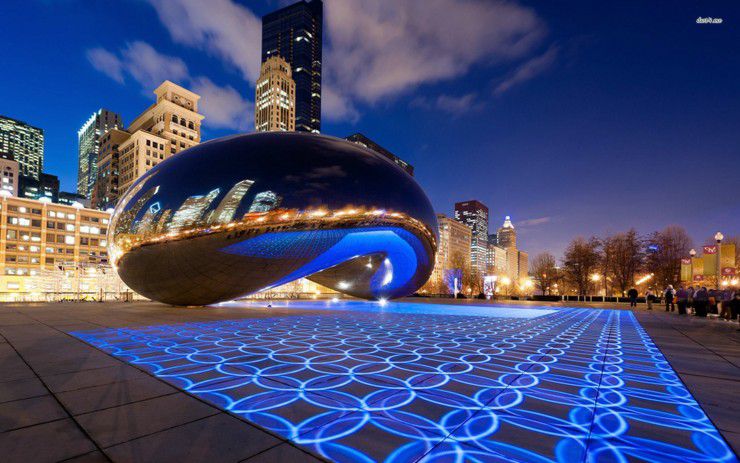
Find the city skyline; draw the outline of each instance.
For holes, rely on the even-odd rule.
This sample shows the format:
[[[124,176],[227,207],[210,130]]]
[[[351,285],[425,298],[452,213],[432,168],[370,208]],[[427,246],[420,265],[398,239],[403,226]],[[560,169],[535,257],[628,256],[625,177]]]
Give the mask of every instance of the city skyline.
[[[597,235],[635,227],[644,234],[672,223],[684,224],[698,245],[719,228],[737,231],[740,212],[727,187],[733,183],[734,172],[721,166],[737,164],[738,139],[733,129],[739,110],[730,104],[739,94],[730,77],[740,64],[733,54],[706,55],[707,48],[725,49],[737,33],[726,25],[696,24],[697,16],[728,16],[717,7],[689,5],[666,12],[649,4],[610,11],[601,25],[588,22],[588,12],[565,14],[546,4],[523,3],[490,7],[513,21],[496,46],[487,50],[478,39],[487,35],[472,27],[473,58],[441,47],[430,57],[449,58],[455,66],[447,75],[430,76],[433,71],[417,66],[418,75],[396,82],[384,82],[371,58],[366,69],[358,68],[346,50],[363,34],[346,29],[373,19],[373,12],[359,7],[352,16],[341,3],[324,1],[325,40],[323,133],[338,136],[361,131],[416,167],[415,174],[439,213],[451,215],[453,202],[475,197],[489,206],[492,224],[511,214],[524,247],[533,255],[546,249],[558,255],[573,235]],[[70,5],[8,4],[7,41],[21,33],[20,24],[44,24],[58,17],[63,26],[54,27],[8,51],[10,67],[0,94],[4,103],[0,113],[43,129],[46,138],[44,172],[60,176],[63,190],[76,190],[76,133],[90,114],[102,107],[121,113],[127,123],[152,101],[147,96],[165,77],[203,95],[204,141],[235,132],[251,131],[253,85],[260,63],[261,16],[285,4],[273,1],[246,6],[223,0],[212,8],[216,16],[227,10],[249,27],[240,38],[198,39],[212,28],[204,19],[175,25],[160,3],[127,4],[123,19],[107,17],[103,8],[91,7],[76,18]],[[70,34],[60,50],[43,50],[38,40],[52,40],[61,33]],[[439,3],[450,7],[450,25],[468,10],[452,0]],[[524,50],[515,50],[506,34],[529,33]],[[80,21],[96,17],[92,31],[72,30]],[[219,47],[224,43],[243,44],[240,54]],[[460,38],[443,28],[435,31],[447,40]],[[405,56],[398,56],[395,71],[406,71]],[[135,24],[136,32],[126,31],[117,22]],[[376,58],[369,44],[361,52]],[[381,10],[414,6],[382,5]],[[358,82],[347,82],[354,71]],[[75,77],[63,75],[72,67]],[[467,8],[483,4],[469,1]]]

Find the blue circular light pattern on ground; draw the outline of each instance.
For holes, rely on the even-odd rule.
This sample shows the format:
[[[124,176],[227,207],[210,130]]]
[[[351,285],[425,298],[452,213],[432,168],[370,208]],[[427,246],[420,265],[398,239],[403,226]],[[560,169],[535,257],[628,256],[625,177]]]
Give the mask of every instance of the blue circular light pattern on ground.
[[[728,462],[739,461],[631,312],[611,310],[563,309],[534,318],[509,318],[353,312],[303,315],[78,332],[76,336],[199,397],[334,461],[437,462],[573,462],[577,461]]]

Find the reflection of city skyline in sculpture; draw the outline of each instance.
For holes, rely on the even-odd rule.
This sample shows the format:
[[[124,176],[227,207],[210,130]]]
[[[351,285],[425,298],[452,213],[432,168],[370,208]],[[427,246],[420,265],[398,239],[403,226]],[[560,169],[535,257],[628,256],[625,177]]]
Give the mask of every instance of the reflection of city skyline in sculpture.
[[[206,195],[197,195],[187,198],[179,209],[173,215],[169,228],[170,231],[178,231],[189,225],[195,225],[199,224],[200,220],[203,216],[206,210],[219,194],[221,190],[217,188],[211,191]]]
[[[211,223],[227,223],[232,220],[236,211],[239,206],[242,199],[249,190],[255,181],[246,179],[235,184],[220,203],[213,213],[213,219],[208,221]]]
[[[231,137],[194,147],[187,156],[174,157],[147,173],[128,193],[116,210],[112,222],[111,257],[123,280],[138,293],[156,300],[179,305],[196,305],[212,303],[267,289],[304,277],[338,291],[369,299],[402,297],[416,290],[426,281],[432,268],[437,239],[436,219],[427,198],[412,178],[377,154],[331,137],[296,133],[280,134],[273,133]],[[228,157],[229,152],[239,152],[240,156]],[[214,179],[199,186],[203,178]],[[182,179],[194,179],[190,185]],[[214,165],[217,172],[208,171]]]
[[[271,210],[275,209],[279,206],[281,197],[275,193],[271,191],[264,191],[256,195],[254,200],[250,207],[248,212],[251,213],[267,212]]]

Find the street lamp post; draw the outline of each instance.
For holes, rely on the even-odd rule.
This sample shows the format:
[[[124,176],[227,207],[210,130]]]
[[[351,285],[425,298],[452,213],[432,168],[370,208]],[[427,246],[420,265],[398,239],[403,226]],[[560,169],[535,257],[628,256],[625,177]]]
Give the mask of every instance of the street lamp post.
[[[692,248],[689,252],[690,258],[690,271],[689,286],[693,286],[694,277],[693,274],[693,260],[697,254],[696,250]]]
[[[721,283],[721,242],[724,237],[722,233],[718,231],[714,237],[716,241],[717,245],[717,252],[716,264],[717,274],[716,272],[717,278],[717,289],[720,289]]]

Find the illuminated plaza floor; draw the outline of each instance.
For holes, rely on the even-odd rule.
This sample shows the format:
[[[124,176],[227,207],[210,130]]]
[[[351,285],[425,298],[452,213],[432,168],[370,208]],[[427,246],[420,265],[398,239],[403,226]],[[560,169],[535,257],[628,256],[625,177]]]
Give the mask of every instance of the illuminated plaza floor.
[[[417,304],[315,303],[278,303],[271,310],[251,305],[226,305],[216,308],[223,316],[239,311],[240,318],[209,319],[142,324],[140,319],[134,326],[70,329],[71,335],[142,370],[205,402],[237,416],[318,457],[333,461],[442,462],[525,461],[529,462],[636,461],[729,462],[738,459],[631,311],[560,307],[487,307]]]

